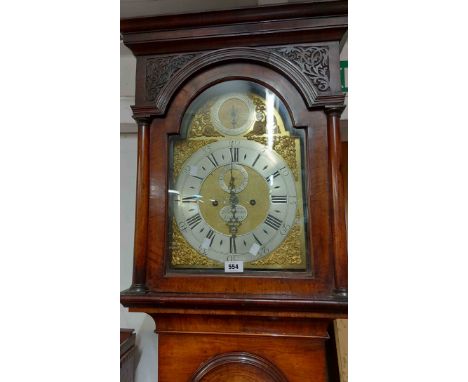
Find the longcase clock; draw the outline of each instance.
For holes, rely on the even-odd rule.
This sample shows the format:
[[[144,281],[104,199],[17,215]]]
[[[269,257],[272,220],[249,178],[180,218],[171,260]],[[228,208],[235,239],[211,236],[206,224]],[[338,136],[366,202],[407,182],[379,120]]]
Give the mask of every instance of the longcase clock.
[[[122,39],[137,57],[136,103],[132,110],[138,125],[138,165],[133,285],[121,294],[121,302],[135,312],[146,312],[154,318],[159,336],[159,381],[318,381],[333,381],[334,376],[328,331],[333,319],[347,317],[347,259],[343,183],[340,167],[340,118],[344,100],[339,81],[339,45],[347,29],[347,3],[342,1],[318,1],[305,4],[121,20]]]

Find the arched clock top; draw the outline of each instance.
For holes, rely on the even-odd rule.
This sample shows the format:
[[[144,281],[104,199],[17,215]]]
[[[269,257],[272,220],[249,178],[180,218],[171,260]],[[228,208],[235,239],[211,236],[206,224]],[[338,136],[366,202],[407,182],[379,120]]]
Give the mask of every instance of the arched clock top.
[[[153,105],[137,105],[132,107],[135,119],[151,116],[152,119],[171,121],[167,124],[170,134],[179,134],[183,116],[188,106],[202,93],[208,89],[220,83],[235,80],[240,80],[252,82],[269,89],[282,101],[292,122],[292,126],[296,128],[308,126],[310,122],[310,110],[301,93],[295,86],[291,86],[290,79],[269,67],[257,63],[245,62],[232,62],[213,66],[194,75],[180,86],[174,93],[170,101],[166,99],[167,105],[164,112]],[[327,105],[342,101],[342,95],[338,96],[327,96]],[[324,105],[316,103],[313,108],[323,109]]]
[[[292,46],[284,46],[253,48],[246,47],[221,49],[213,51],[156,56],[146,58],[140,70],[144,71],[144,95],[140,102],[146,104],[153,104],[155,115],[164,115],[168,105],[173,96],[186,81],[200,72],[215,65],[223,65],[234,62],[248,62],[271,68],[287,78],[290,82],[299,92],[308,108],[320,105],[326,97],[329,102],[331,97],[338,96],[337,101],[342,101],[339,93],[335,94],[332,89],[336,88],[333,83],[337,81],[335,71],[330,66],[330,47],[326,45],[296,45]]]

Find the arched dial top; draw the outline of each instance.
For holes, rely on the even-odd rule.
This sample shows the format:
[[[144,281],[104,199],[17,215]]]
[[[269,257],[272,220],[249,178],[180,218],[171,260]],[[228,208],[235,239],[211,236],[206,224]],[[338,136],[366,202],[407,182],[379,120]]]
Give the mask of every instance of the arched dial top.
[[[222,262],[233,258],[244,261],[256,260],[273,251],[284,239],[295,222],[297,205],[297,197],[294,179],[291,171],[281,156],[274,151],[259,143],[247,140],[222,140],[207,145],[192,155],[185,165],[176,183],[176,189],[179,194],[174,208],[177,224],[183,236],[191,246],[210,259]]]
[[[301,132],[291,132],[291,121],[284,105],[272,91],[252,82],[237,80],[218,84],[206,90],[193,100],[184,115],[181,128],[182,138],[173,137],[171,146],[170,189],[171,195],[169,211],[170,216],[169,247],[172,268],[198,268],[217,269],[222,268],[230,261],[240,261],[248,269],[284,269],[307,270],[305,237],[306,211],[303,200],[302,142],[304,138]]]

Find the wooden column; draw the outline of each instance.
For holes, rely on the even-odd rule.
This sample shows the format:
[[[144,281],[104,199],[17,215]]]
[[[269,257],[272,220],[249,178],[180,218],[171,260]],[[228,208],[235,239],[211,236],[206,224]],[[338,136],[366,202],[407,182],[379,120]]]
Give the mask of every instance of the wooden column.
[[[333,106],[325,108],[327,116],[328,144],[329,155],[332,202],[332,220],[333,242],[334,264],[335,288],[335,293],[340,296],[347,297],[348,291],[347,237],[345,217],[345,199],[343,177],[341,166],[341,147],[340,124],[340,118],[345,106]]]
[[[135,233],[134,238],[134,265],[132,285],[130,291],[134,293],[143,293],[147,292],[146,281],[147,240],[148,230],[149,187],[149,156],[150,126],[150,118],[146,118],[134,117],[138,124],[138,147],[137,170],[136,199]]]

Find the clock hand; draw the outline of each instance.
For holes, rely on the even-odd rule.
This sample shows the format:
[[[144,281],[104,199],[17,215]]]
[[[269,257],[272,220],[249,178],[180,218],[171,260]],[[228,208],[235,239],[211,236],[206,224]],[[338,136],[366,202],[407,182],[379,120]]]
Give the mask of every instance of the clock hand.
[[[231,141],[231,149],[230,147],[231,154],[230,171],[230,178],[229,189],[230,191],[234,189],[235,187],[234,181],[235,181],[234,177],[233,176],[233,144]]]
[[[231,123],[233,128],[236,128],[237,120],[237,111],[234,105],[233,105],[231,109]]]
[[[235,239],[237,235],[238,229],[241,223],[236,215],[236,206],[238,202],[238,197],[235,195],[234,190],[231,190],[230,193],[231,211],[232,215],[227,223],[228,227],[229,227],[229,231],[231,234],[230,249],[231,253],[236,253],[235,240]]]
[[[235,192],[235,179],[233,173],[233,162],[231,158],[230,179],[228,188],[230,193],[229,199],[231,210],[232,215],[227,223],[232,238],[235,238],[239,227],[241,223],[236,215],[236,207],[239,201],[239,199]],[[232,150],[232,144],[231,147]]]
[[[230,194],[229,199],[231,210],[232,215],[229,220],[227,224],[229,228],[231,235],[235,238],[237,232],[240,225],[240,223],[238,218],[236,215],[236,211],[237,213],[236,207],[239,201],[239,199],[234,190],[235,189],[234,178],[231,174],[231,179],[229,185],[229,192]]]

